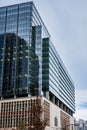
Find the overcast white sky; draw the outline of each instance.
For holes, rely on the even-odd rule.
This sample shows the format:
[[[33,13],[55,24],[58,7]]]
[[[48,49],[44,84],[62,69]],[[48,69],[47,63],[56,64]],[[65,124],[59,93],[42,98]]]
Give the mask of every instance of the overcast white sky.
[[[34,2],[43,20],[51,35],[51,38],[57,50],[65,65],[73,80],[75,84],[76,90],[76,113],[75,115],[77,119],[81,118],[87,120],[87,0],[34,0]],[[29,1],[27,0],[0,0],[0,6],[2,6],[19,3]]]

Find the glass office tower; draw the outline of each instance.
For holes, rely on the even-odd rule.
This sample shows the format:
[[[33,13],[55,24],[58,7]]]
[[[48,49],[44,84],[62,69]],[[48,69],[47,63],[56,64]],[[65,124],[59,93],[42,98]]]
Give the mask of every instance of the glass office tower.
[[[26,2],[28,3],[24,3],[0,8],[0,61],[0,95],[1,99],[3,98],[7,98],[20,97],[27,96],[44,95],[64,110],[71,114],[75,111],[75,92],[73,83],[68,73],[57,52],[50,39],[50,35],[41,18],[38,12],[33,3],[34,2]]]

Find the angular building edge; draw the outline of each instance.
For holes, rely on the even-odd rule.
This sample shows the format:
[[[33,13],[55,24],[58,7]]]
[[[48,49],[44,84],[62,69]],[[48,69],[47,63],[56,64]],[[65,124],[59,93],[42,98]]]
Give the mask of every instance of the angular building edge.
[[[8,111],[12,109],[14,110],[15,106],[19,105],[22,110],[22,103],[27,104],[27,105],[32,102],[27,100],[22,102],[21,100],[26,99],[30,99],[30,100],[36,95],[42,95],[45,97],[41,97],[49,102],[50,102],[50,112],[54,110],[58,109],[65,113],[67,113],[66,115],[62,114],[60,114],[64,116],[62,118],[68,115],[73,118],[73,114],[75,111],[75,89],[74,84],[65,67],[53,44],[50,39],[50,35],[35,6],[33,2],[29,2],[25,3],[19,4],[3,7],[0,7],[0,51],[1,55],[0,60],[0,95],[1,101],[0,99],[1,106],[0,113],[2,118],[1,122],[4,128],[5,128],[4,119],[5,119],[5,120],[6,124],[16,122],[16,118],[12,120],[12,116],[10,111],[9,116],[6,112],[8,109]],[[13,115],[20,113],[19,116],[20,117],[22,113],[17,110],[17,113],[13,113]],[[13,102],[11,102],[12,108],[9,107],[10,103],[13,99]],[[52,123],[54,122],[53,116],[51,124]],[[52,106],[55,109],[51,110]],[[4,117],[4,112],[6,117],[6,118],[5,118]],[[57,118],[55,117],[56,122],[57,122]],[[17,100],[19,101],[20,99],[20,104]],[[7,119],[7,117],[9,117],[9,119]],[[46,97],[47,99],[43,98]],[[49,111],[48,114],[49,116]]]

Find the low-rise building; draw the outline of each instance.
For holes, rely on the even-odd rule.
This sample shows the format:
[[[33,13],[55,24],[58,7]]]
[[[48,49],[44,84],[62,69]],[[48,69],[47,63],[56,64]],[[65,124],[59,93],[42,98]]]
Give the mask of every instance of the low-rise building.
[[[16,129],[18,126],[20,122],[20,120],[22,120],[26,127],[27,130],[27,127],[32,126],[34,127],[40,125],[40,119],[43,123],[46,123],[46,130],[52,130],[61,129],[66,127],[67,130],[69,130],[71,126],[70,125],[70,124],[74,124],[74,118],[60,108],[56,105],[50,101],[45,98],[46,97],[39,96],[35,96],[30,98],[26,97],[13,99],[5,99],[0,101],[0,118],[1,116],[0,130],[9,130]],[[35,122],[36,120],[36,124]]]
[[[87,130],[87,121],[83,120],[84,119],[80,119],[77,121],[76,122],[77,126],[76,124],[76,130]]]

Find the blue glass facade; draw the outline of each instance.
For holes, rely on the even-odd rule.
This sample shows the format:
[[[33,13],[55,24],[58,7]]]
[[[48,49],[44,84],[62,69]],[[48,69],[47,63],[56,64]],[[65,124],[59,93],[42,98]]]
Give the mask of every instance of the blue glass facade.
[[[8,98],[24,96],[45,95],[48,91],[50,99],[54,97],[51,96],[55,96],[55,104],[58,100],[59,102],[59,106],[63,108],[64,109],[68,109],[68,113],[71,114],[75,111],[75,89],[72,81],[68,73],[57,52],[55,48],[50,40],[50,35],[43,22],[38,12],[33,3],[34,2],[29,2],[21,4],[15,5],[0,8],[0,61],[0,97],[3,98]]]
[[[42,82],[42,89],[44,93],[45,91],[45,94],[48,90],[49,92],[49,96],[50,100],[54,100],[54,103],[59,102],[59,106],[63,109],[65,108],[62,108],[66,106],[71,109],[74,113],[75,109],[75,89],[73,83],[73,82],[66,69],[60,57],[53,44],[49,38],[44,38],[42,44],[43,42],[43,47],[42,45],[43,51],[43,62],[42,67],[43,69],[42,74],[43,79]],[[69,112],[67,113],[72,113],[70,112]]]
[[[58,99],[64,103],[63,105],[65,105],[69,107],[72,111],[75,111],[75,91],[74,84],[64,65],[57,52],[51,41],[50,40],[49,55],[49,89],[52,94],[53,92],[55,96],[59,98]]]

